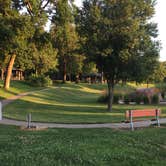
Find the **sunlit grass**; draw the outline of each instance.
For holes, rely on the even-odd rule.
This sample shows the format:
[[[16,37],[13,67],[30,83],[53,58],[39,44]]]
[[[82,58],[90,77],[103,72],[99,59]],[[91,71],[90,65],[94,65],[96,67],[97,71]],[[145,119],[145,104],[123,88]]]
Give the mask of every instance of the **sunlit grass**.
[[[40,88],[36,88],[32,87],[29,85],[24,81],[14,81],[12,80],[11,82],[10,89],[8,90],[3,89],[3,82],[4,81],[0,80],[0,100],[3,99],[8,98],[12,96],[17,95],[17,94],[30,91],[42,89]]]
[[[4,109],[4,116],[10,118],[22,120],[26,120],[26,116],[28,113],[32,113],[32,120],[35,121],[49,122],[64,123],[101,123],[116,122],[120,122],[125,120],[125,111],[129,109],[157,108],[159,106],[139,105],[113,105],[113,112],[107,112],[107,105],[98,103],[97,100],[98,98],[106,87],[106,85],[100,85],[78,84],[62,84],[55,87],[51,87],[47,89],[42,91],[38,91],[14,102],[8,105]],[[164,111],[165,113],[166,109],[164,106],[160,106],[163,112],[163,117],[165,116]],[[125,89],[125,87],[118,86],[115,90],[120,91],[120,88]],[[126,89],[129,89],[128,85]]]
[[[129,82],[127,83],[130,87],[131,86],[135,88],[147,88],[147,85],[150,89],[150,87],[154,87],[154,84],[148,84],[148,85],[144,83],[137,84],[134,82]]]

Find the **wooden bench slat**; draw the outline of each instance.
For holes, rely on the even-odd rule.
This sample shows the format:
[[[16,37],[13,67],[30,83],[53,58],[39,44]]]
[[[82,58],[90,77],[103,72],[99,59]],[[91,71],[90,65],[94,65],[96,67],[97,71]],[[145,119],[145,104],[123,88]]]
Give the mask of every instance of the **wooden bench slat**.
[[[159,126],[160,126],[159,119],[160,114],[161,116],[161,111],[158,109],[146,109],[142,110],[130,110],[126,111],[126,119],[129,119],[130,121],[130,126],[132,131],[134,130],[133,119],[133,118],[137,117],[141,117],[154,116],[156,117],[156,121],[158,125]]]
[[[160,110],[156,109],[148,109],[146,110],[131,110],[132,116],[133,117],[139,117],[152,116],[156,116],[156,112],[159,117],[160,113]],[[126,118],[129,118],[130,116],[130,111],[126,111]]]

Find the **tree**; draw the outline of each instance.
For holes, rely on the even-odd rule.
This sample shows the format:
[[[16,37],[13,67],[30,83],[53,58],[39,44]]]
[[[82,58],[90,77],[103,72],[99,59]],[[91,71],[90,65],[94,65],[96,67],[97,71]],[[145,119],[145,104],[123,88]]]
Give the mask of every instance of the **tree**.
[[[1,66],[2,74],[5,67],[7,66],[7,73],[4,84],[4,88],[8,89],[10,85],[10,80],[13,66],[16,58],[17,65],[20,67],[27,65],[29,63],[32,56],[26,53],[32,53],[37,55],[40,60],[41,65],[40,69],[42,68],[46,69],[46,64],[48,61],[54,62],[56,64],[56,60],[55,56],[56,52],[52,47],[51,42],[48,41],[48,36],[44,31],[44,27],[47,21],[48,17],[50,13],[47,8],[49,4],[56,1],[50,0],[43,0],[45,1],[37,0],[6,0],[4,1],[0,0],[0,53],[4,56],[0,59],[4,59]],[[41,43],[33,40],[40,36],[47,40],[41,40]],[[9,63],[5,66],[5,59],[9,59]],[[49,63],[49,69],[52,64],[54,67],[53,63]],[[42,43],[46,41],[48,43]],[[28,62],[24,61],[28,59]],[[26,56],[26,59],[23,58]],[[54,61],[53,60],[54,57]]]
[[[25,48],[27,40],[31,35],[33,32],[29,17],[28,17],[25,15],[20,15],[20,14],[15,5],[16,1],[9,0],[5,1],[0,0],[0,7],[1,5],[0,12],[0,51],[4,58],[3,57],[4,62],[6,59],[9,59],[9,61],[7,65],[7,69],[6,74],[7,72],[4,83],[4,88],[7,89],[10,87],[10,81],[12,70],[16,57],[17,53],[18,53],[20,48]]]
[[[15,66],[24,70],[30,70],[37,75],[42,75],[49,71],[49,69],[51,69],[56,68],[57,62],[57,50],[53,48],[50,37],[50,35],[46,32],[43,31],[39,33],[41,34],[36,35],[35,34],[28,45],[27,49],[22,51],[22,53],[20,49],[20,54],[23,54],[19,56],[18,56],[16,60]]]
[[[156,43],[151,39],[156,36],[156,25],[149,22],[154,13],[154,9],[155,1],[151,0],[150,1],[138,0],[140,1],[134,0],[123,1],[115,0],[84,0],[83,7],[80,11],[80,16],[78,29],[80,34],[84,37],[83,43],[85,54],[89,56],[89,60],[90,59],[96,63],[98,68],[103,71],[104,74],[107,81],[109,98],[108,106],[108,110],[112,111],[113,92],[115,84],[122,80],[126,81],[130,79],[135,79],[132,72],[134,67],[132,64],[136,64],[138,60],[137,70],[134,70],[135,74],[139,75],[142,68],[146,69],[146,66],[142,64],[152,65],[152,62],[156,62],[158,57],[158,48]],[[141,71],[141,75],[145,77],[146,72]],[[150,48],[153,48],[153,53],[152,51],[150,55]],[[153,60],[150,61],[151,56]]]
[[[77,47],[77,36],[75,28],[73,15],[72,12],[72,7],[70,3],[68,3],[68,0],[59,0],[58,2],[57,0],[55,11],[56,9],[56,13],[53,15],[52,22],[51,35],[52,33],[53,39],[54,47],[58,49],[59,63],[59,68],[63,76],[63,82],[67,81],[66,80],[67,72],[67,67],[69,60],[70,62],[71,57],[74,53]]]
[[[80,81],[77,79],[79,79],[79,75],[82,73],[83,67],[83,62],[85,58],[84,56],[77,54],[73,54],[71,55],[70,55],[68,60],[67,67],[67,75],[69,76],[69,80],[73,80],[71,79],[73,75],[74,77],[75,75],[76,80],[75,78],[76,82]]]
[[[163,62],[159,62],[158,65],[157,64],[153,73],[152,72],[148,79],[151,81],[152,81],[156,83],[160,83],[164,82],[164,80],[166,77],[166,64]]]

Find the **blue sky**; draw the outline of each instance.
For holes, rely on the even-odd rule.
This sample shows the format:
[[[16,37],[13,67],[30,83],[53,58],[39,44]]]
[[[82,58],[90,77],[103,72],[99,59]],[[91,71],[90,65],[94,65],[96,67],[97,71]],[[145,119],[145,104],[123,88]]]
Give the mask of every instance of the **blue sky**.
[[[162,48],[160,52],[160,60],[162,61],[166,61],[166,21],[164,21],[164,16],[166,16],[166,0],[157,0],[156,8],[154,9],[156,9],[156,13],[153,20],[154,20],[154,22],[158,23],[158,27],[159,33],[158,39],[160,40]],[[83,0],[75,0],[75,3],[79,6],[81,6]]]

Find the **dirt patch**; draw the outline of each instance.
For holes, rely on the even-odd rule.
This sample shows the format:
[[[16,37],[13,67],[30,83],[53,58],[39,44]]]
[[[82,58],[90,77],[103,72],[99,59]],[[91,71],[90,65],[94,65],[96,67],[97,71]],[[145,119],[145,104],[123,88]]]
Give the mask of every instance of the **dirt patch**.
[[[41,131],[49,129],[48,128],[48,127],[32,126],[30,127],[29,128],[25,126],[20,126],[20,130],[29,131]]]

